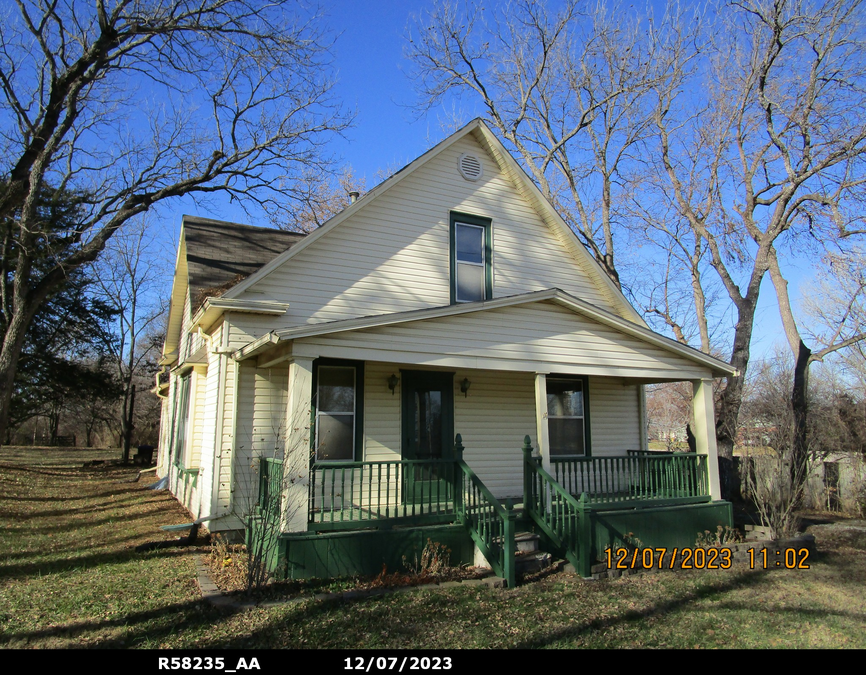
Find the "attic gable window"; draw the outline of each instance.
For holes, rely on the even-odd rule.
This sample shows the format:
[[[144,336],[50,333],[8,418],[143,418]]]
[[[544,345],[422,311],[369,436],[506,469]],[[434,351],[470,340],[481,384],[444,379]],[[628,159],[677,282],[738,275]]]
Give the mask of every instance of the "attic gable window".
[[[451,304],[486,300],[492,298],[492,220],[465,214],[452,212],[450,221],[451,243]]]

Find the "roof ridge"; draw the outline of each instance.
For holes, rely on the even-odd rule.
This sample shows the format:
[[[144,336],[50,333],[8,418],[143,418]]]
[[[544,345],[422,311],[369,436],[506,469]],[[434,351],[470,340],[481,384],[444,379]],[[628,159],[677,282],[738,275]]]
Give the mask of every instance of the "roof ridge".
[[[199,216],[182,215],[182,225],[192,224],[193,225],[206,225],[229,226],[233,228],[239,228],[247,230],[253,230],[271,233],[282,233],[290,235],[305,236],[309,233],[298,231],[286,230],[276,227],[259,226],[236,222],[203,217]]]

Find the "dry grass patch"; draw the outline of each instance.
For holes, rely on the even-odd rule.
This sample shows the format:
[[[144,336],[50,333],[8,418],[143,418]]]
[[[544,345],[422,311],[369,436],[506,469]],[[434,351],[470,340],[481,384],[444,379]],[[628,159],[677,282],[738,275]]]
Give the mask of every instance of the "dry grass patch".
[[[199,601],[191,549],[176,549],[143,554],[134,552],[137,545],[170,537],[158,529],[160,525],[185,522],[190,517],[168,493],[148,490],[149,478],[137,483],[125,482],[135,477],[139,469],[114,465],[82,466],[87,461],[116,458],[118,451],[2,448],[0,458],[0,644],[9,647],[35,646],[60,647],[91,644],[109,646],[137,644],[159,646],[161,632],[168,632],[186,606]]]
[[[169,494],[121,481],[135,475],[135,470],[108,466],[82,468],[83,457],[54,450],[44,454],[2,449],[0,453],[0,644],[4,647],[301,648],[635,648],[809,648],[866,647],[866,547],[857,529],[845,535],[814,528],[819,550],[809,570],[752,571],[740,563],[731,570],[654,573],[591,583],[561,573],[511,590],[427,587],[347,602],[304,602],[235,612],[218,610],[199,599],[192,558],[206,549],[169,549],[136,554],[135,545],[170,536],[159,532],[158,525],[188,521],[189,516]],[[292,593],[349,588],[358,581],[297,583]]]

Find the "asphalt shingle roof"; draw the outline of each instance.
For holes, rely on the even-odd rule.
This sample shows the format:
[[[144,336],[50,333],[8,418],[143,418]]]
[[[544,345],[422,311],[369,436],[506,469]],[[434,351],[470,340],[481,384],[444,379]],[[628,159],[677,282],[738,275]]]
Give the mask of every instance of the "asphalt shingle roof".
[[[304,238],[304,234],[195,217],[185,216],[184,226],[190,294],[194,305],[199,305],[204,299],[203,295],[216,295],[253,273],[284,251]]]

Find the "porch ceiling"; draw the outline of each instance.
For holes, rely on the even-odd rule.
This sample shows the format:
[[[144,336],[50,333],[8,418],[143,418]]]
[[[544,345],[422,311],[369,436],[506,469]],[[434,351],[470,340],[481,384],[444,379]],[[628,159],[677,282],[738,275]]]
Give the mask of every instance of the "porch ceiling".
[[[235,352],[234,357],[241,361],[258,355],[269,360],[269,353],[280,345],[283,358],[295,356],[345,358],[433,366],[540,372],[570,373],[620,377],[645,381],[671,381],[725,376],[737,372],[729,364],[682,345],[556,289],[552,289],[493,300],[304,326],[270,333]],[[291,341],[291,351],[285,348]]]

